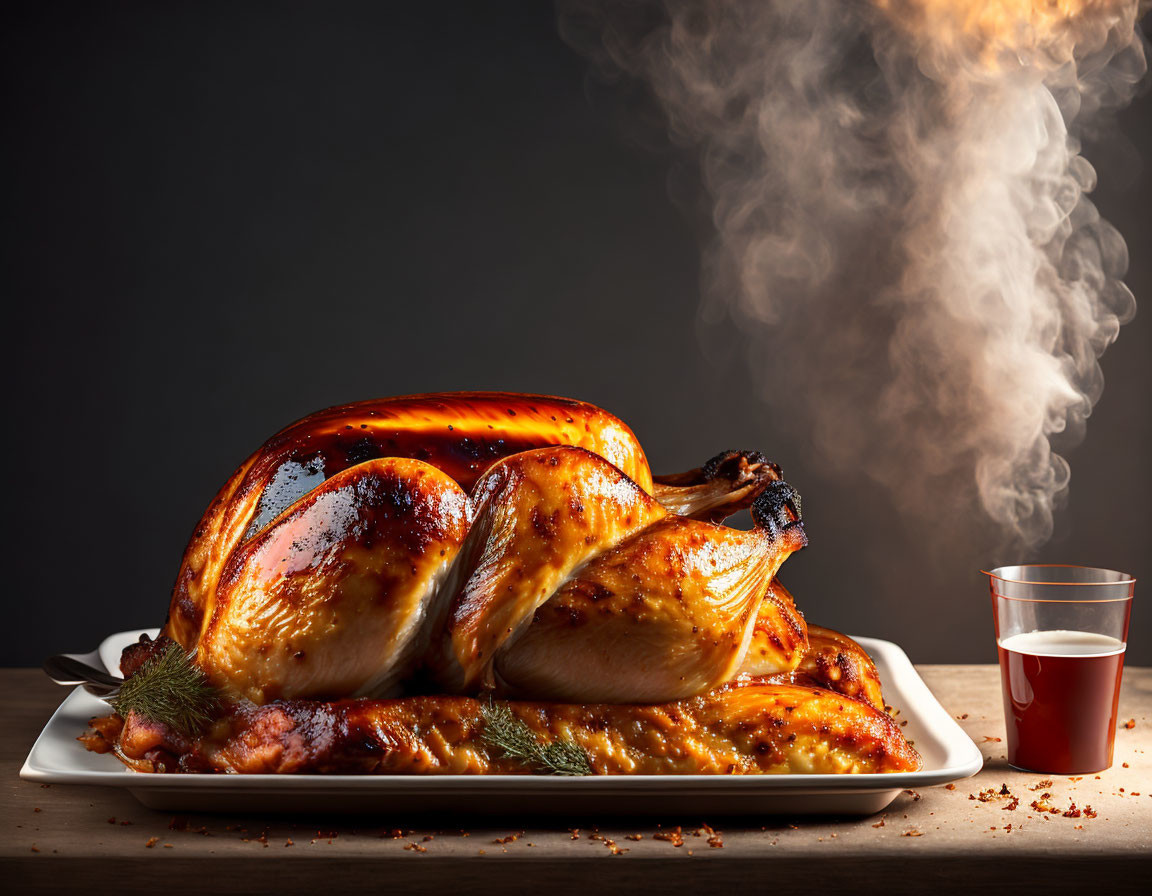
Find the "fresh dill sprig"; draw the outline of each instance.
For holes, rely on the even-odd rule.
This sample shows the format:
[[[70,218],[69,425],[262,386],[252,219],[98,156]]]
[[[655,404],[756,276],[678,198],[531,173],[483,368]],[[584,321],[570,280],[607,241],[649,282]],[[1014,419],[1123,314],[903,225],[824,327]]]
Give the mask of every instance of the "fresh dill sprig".
[[[507,705],[490,701],[480,709],[484,725],[480,737],[489,746],[502,751],[502,757],[516,760],[525,766],[547,774],[566,776],[581,776],[594,774],[586,752],[572,740],[558,740],[543,744],[531,729],[515,716]]]
[[[195,735],[210,721],[217,702],[217,694],[202,671],[194,665],[190,656],[179,645],[172,643],[150,659],[133,675],[124,682],[118,694],[108,700],[117,713],[125,717],[132,711],[154,722],[163,724],[180,733],[189,736]]]

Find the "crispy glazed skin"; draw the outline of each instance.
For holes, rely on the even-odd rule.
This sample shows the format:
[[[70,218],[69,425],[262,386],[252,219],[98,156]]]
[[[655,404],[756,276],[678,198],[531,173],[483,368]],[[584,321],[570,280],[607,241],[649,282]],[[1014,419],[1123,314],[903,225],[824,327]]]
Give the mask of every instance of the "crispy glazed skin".
[[[410,674],[424,652],[429,638],[426,619],[440,614],[432,602],[467,533],[472,507],[458,483],[433,466],[407,458],[386,458],[360,463],[331,477],[230,554],[221,575],[211,619],[196,646],[197,663],[219,689],[262,703],[283,697],[385,695],[402,678]]]
[[[774,577],[769,585],[755,622],[750,643],[737,674],[745,678],[777,675],[792,672],[804,662],[810,647],[810,631],[792,596]]]
[[[386,457],[357,464],[321,482],[231,552],[218,578],[212,612],[194,644],[197,663],[219,689],[260,704],[287,697],[392,696],[420,665],[428,668],[446,693],[473,693],[490,686],[525,697],[583,702],[662,702],[698,694],[731,678],[743,659],[754,624],[778,643],[796,636],[787,619],[757,615],[767,586],[784,559],[806,542],[793,493],[772,465],[761,465],[754,481],[756,528],[747,532],[673,515],[609,461],[581,447],[559,446],[525,451],[497,463],[477,483],[471,498],[444,472],[419,460]],[[741,503],[751,492],[741,476],[734,476]],[[766,671],[788,671],[795,665],[788,656]]]
[[[772,518],[762,518],[754,507],[757,525],[749,532],[670,515],[589,561],[538,609],[523,635],[503,651],[496,661],[500,679],[514,692],[551,700],[660,703],[700,694],[733,677],[745,656],[767,587],[783,560],[806,542],[800,525],[775,526]]]
[[[472,495],[477,514],[454,574],[452,606],[440,649],[430,659],[436,679],[451,693],[465,692],[492,684],[491,667],[500,648],[522,631],[534,612],[583,562],[667,515],[662,506],[612,464],[580,447],[555,447],[524,452],[496,464],[477,484]]]
[[[765,680],[819,686],[862,701],[878,709],[885,708],[878,671],[867,652],[851,638],[833,630],[805,623],[795,606],[794,598],[778,579],[774,579],[762,604],[751,644],[735,680],[742,682]],[[781,637],[790,630],[787,622],[805,628],[806,634],[802,646],[795,638]],[[780,668],[785,655],[792,660],[788,669]]]
[[[856,642],[847,636],[827,628],[808,625],[809,647],[791,679],[804,685],[810,682],[864,702],[878,709],[885,707],[879,675],[873,662],[865,650]]]
[[[645,490],[652,490],[651,476],[644,453],[631,430],[621,420],[590,404],[562,398],[510,393],[443,393],[383,399],[334,407],[308,416],[279,432],[243,463],[216,496],[196,528],[187,547],[174,589],[164,633],[191,650],[214,611],[216,586],[224,566],[237,546],[325,479],[361,462],[382,457],[406,457],[422,460],[444,471],[467,491],[494,462],[520,451],[547,445],[568,444],[582,446],[609,460]]]
[[[782,684],[762,684],[729,688],[674,703],[653,706],[511,703],[512,712],[540,736],[573,740],[586,751],[597,774],[642,774],[868,773],[916,770],[921,761],[894,721],[882,711],[822,689]],[[115,736],[120,757],[140,770],[265,773],[408,774],[516,774],[530,771],[514,761],[496,758],[480,738],[482,702],[471,698],[434,696],[385,701],[361,700],[335,702],[289,701],[235,710],[199,741],[187,741],[132,714],[118,736],[105,723],[103,736],[92,735],[90,748],[102,750],[101,739]]]
[[[790,487],[777,479],[763,478],[754,512],[757,526],[750,533],[673,515],[605,460],[581,448],[557,447],[525,452],[497,464],[476,486],[477,516],[454,573],[462,584],[451,611],[441,650],[432,659],[438,682],[451,693],[471,693],[498,681],[504,690],[541,699],[587,702],[661,702],[697,694],[732,677],[742,659],[764,592],[780,564],[806,541]]]

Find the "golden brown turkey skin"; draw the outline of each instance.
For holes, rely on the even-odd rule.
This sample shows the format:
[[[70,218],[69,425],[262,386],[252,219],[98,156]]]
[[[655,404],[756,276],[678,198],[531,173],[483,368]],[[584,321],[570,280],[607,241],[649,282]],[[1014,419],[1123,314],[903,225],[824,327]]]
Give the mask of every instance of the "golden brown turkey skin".
[[[755,621],[749,646],[737,675],[745,677],[762,677],[790,673],[803,663],[809,651],[809,629],[792,596],[774,577],[769,584]]]
[[[428,645],[427,618],[440,614],[434,605],[441,584],[468,532],[472,508],[460,485],[437,468],[417,460],[386,457],[356,465],[328,479],[234,551],[222,569],[212,616],[196,646],[196,662],[220,690],[261,703],[285,697],[384,695],[412,671]]]
[[[813,683],[864,702],[878,709],[885,707],[879,675],[875,665],[865,650],[851,638],[833,630],[809,624],[808,633],[810,646],[793,674],[793,680],[800,683]]]
[[[259,704],[287,697],[389,696],[423,664],[448,693],[472,693],[497,684],[492,665],[502,658],[500,688],[530,698],[591,702],[661,702],[698,694],[731,678],[745,652],[760,602],[779,564],[805,541],[793,493],[774,467],[757,479],[756,529],[746,532],[671,514],[614,465],[582,447],[558,446],[519,453],[498,463],[477,483],[471,500],[451,477],[426,462],[404,458],[381,458],[355,465],[323,481],[233,550],[222,566],[210,616],[194,644],[197,663],[219,689]],[[533,613],[552,599],[556,605],[537,619]],[[594,611],[574,605],[585,597],[595,602]]]
[[[919,769],[920,759],[890,716],[867,705],[817,688],[772,684],[729,688],[686,700],[655,706],[510,703],[511,711],[544,740],[571,739],[584,749],[596,774],[826,774],[896,772]],[[483,702],[472,698],[435,696],[383,701],[358,700],[334,702],[290,701],[232,710],[201,740],[185,740],[132,714],[116,738],[118,754],[136,769],[159,771],[221,771],[254,774],[523,774],[532,770],[502,757],[481,739]]]
[[[804,685],[815,685],[861,700],[878,709],[885,708],[878,671],[868,653],[854,640],[834,630],[805,623],[795,604],[793,596],[778,579],[774,579],[761,606],[751,644],[735,680],[745,682],[765,679],[777,682],[792,682]],[[797,629],[803,629],[805,633],[802,644]]]
[[[191,649],[212,613],[216,584],[225,562],[242,540],[264,526],[323,480],[364,461],[382,457],[405,457],[421,460],[445,472],[467,491],[494,462],[520,451],[545,445],[565,444],[580,445],[608,459],[643,488],[651,490],[651,476],[644,453],[631,430],[619,419],[592,405],[570,399],[515,393],[440,393],[375,400],[339,406],[315,413],[280,431],[247,459],[218,493],[200,521],[186,549],[173,594],[164,634]]]
[[[753,682],[788,683],[822,687],[866,703],[878,709],[886,708],[880,678],[874,663],[862,646],[847,636],[833,630],[805,623],[795,607],[790,593],[775,579],[761,607],[750,647],[732,682],[737,685]],[[787,620],[799,623],[806,630],[802,647],[796,639],[782,652],[780,635],[789,631]],[[787,668],[781,668],[785,656],[791,663]]]
[[[765,590],[783,560],[806,542],[791,488],[778,479],[763,478],[754,511],[755,529],[747,532],[669,514],[662,505],[601,457],[578,447],[554,447],[525,452],[500,462],[481,479],[473,493],[477,516],[452,576],[461,589],[453,599],[441,648],[430,662],[439,684],[451,693],[472,693],[499,683],[501,690],[533,698],[577,702],[661,702],[693,695],[728,680],[740,664]]]
[[[559,447],[524,452],[502,461],[480,480],[473,493],[476,517],[454,573],[459,591],[452,596],[452,606],[440,650],[431,657],[431,666],[438,681],[451,693],[465,692],[492,684],[492,664],[503,645],[522,631],[537,608],[550,597],[577,567],[630,535],[667,516],[663,507],[615,466],[583,448]]]
[[[512,692],[550,700],[660,703],[700,694],[729,680],[741,666],[768,586],[786,556],[806,543],[801,527],[791,526],[775,532],[765,523],[748,532],[670,515],[586,563],[537,611],[524,633],[501,653],[496,663],[500,679]]]

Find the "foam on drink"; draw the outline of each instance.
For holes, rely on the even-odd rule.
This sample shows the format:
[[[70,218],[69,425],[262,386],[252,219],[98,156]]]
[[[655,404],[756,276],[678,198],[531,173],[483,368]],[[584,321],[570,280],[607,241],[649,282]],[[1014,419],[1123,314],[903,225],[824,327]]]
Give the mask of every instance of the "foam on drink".
[[[1000,646],[1007,651],[1044,657],[1066,656],[1101,657],[1122,653],[1126,647],[1125,642],[1109,636],[1091,632],[1060,630],[1019,633],[999,641]]]

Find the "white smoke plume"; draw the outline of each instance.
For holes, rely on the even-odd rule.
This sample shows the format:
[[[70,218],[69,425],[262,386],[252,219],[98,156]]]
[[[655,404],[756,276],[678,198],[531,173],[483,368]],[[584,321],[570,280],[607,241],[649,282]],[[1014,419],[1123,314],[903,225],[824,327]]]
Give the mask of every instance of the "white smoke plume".
[[[1035,547],[1052,535],[1054,510],[1069,487],[1069,465],[1052,447],[1074,445],[1104,385],[1098,359],[1136,309],[1132,295],[1120,280],[1128,266],[1125,243],[1088,200],[1096,172],[1080,153],[1080,141],[1095,115],[1128,102],[1147,71],[1137,0],[650,0],[560,0],[560,32],[605,75],[638,79],[657,100],[673,142],[696,155],[708,202],[711,238],[704,257],[704,319],[735,321],[745,337],[754,379],[784,420],[804,425],[823,462],[870,476],[887,487],[910,520],[947,517],[962,528],[991,517],[1009,541]]]

